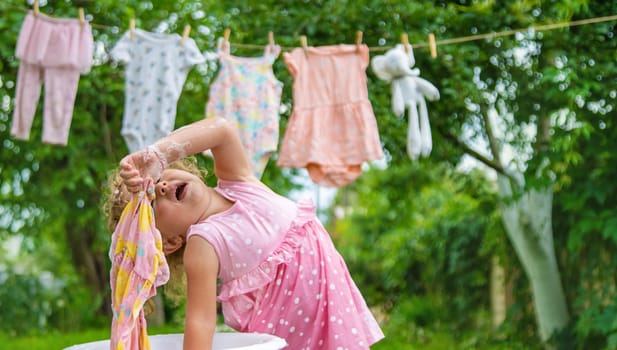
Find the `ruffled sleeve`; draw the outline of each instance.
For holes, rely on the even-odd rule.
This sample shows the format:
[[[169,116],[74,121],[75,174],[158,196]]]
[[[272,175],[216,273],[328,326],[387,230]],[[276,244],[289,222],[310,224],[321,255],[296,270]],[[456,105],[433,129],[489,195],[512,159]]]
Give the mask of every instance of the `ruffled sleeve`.
[[[132,57],[130,47],[130,43],[129,34],[127,31],[116,44],[110,52],[110,55],[114,61],[123,63],[127,63],[131,61]]]
[[[204,62],[205,58],[200,51],[195,42],[192,38],[187,38],[184,44],[185,56],[184,64],[184,68],[188,68],[196,64]]]
[[[298,73],[299,69],[297,59],[299,50],[302,50],[298,48],[295,48],[297,49],[293,49],[290,53],[284,53],[283,56],[284,62],[288,70],[292,76],[293,77],[295,77]]]

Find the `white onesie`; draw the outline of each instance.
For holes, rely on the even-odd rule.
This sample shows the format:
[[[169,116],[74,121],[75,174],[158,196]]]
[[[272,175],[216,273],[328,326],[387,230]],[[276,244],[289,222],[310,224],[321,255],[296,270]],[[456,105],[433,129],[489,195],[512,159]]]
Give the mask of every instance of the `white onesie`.
[[[176,34],[152,33],[135,28],[132,40],[129,32],[125,33],[110,52],[111,57],[116,61],[125,63],[125,106],[123,122],[121,133],[131,153],[147,146],[170,133],[174,128],[178,100],[189,71],[192,66],[206,60],[197,47],[193,39],[187,38],[181,44],[181,36]]]

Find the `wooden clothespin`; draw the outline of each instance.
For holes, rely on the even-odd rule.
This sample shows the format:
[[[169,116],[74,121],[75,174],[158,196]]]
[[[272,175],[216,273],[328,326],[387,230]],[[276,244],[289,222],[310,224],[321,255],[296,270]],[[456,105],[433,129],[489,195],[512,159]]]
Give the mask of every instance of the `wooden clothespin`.
[[[135,28],[135,19],[133,18],[131,18],[129,24],[129,36],[130,40],[133,40],[134,36]]]
[[[406,53],[409,52],[409,44],[408,37],[407,33],[403,33],[402,35],[401,33],[401,41],[403,45],[404,49]]]
[[[191,26],[187,24],[184,28],[183,34],[181,39],[180,41],[180,45],[183,46],[190,33],[191,29]]]
[[[436,45],[435,36],[433,33],[429,33],[428,37],[429,41],[430,53],[432,58],[436,58],[437,56],[437,49]]]
[[[301,35],[300,38],[301,45],[303,49],[306,56],[308,56],[308,50],[307,37],[305,35]]]
[[[35,16],[38,16],[39,12],[40,14],[39,7],[39,2],[38,0],[34,0],[33,5],[33,11]]]
[[[356,36],[356,53],[359,53],[360,51],[360,47],[362,43],[363,32],[361,31],[357,31]]]
[[[223,35],[223,39],[222,48],[226,48],[226,45],[230,45],[229,40],[231,31],[230,28],[226,28],[224,31]]]
[[[85,16],[84,9],[80,7],[79,9],[78,7],[78,14],[81,28],[82,26],[82,29],[85,23]]]
[[[272,53],[274,50],[275,45],[274,36],[272,31],[269,31],[268,34],[268,46],[267,46],[265,51],[268,53]]]

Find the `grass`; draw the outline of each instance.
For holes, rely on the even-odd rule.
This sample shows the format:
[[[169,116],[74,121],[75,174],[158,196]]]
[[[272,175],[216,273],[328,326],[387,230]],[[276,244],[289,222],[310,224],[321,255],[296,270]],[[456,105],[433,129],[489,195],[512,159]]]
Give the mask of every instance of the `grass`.
[[[491,344],[476,344],[473,340],[473,336],[463,340],[453,338],[449,333],[438,333],[433,335],[430,339],[426,339],[422,341],[417,341],[410,343],[403,342],[395,338],[386,338],[373,346],[370,350],[399,350],[403,349],[408,350],[530,350],[530,348],[519,343],[511,342],[506,342]]]
[[[0,333],[0,344],[2,344],[2,349],[21,350],[60,350],[73,345],[102,340],[109,339],[110,328],[92,329],[79,332],[61,333],[52,333],[41,335],[21,336],[17,337],[6,334]],[[164,326],[162,327],[148,327],[148,334],[152,335],[159,334],[177,333],[182,332],[181,328],[170,326]]]
[[[498,350],[522,350],[527,349],[520,344],[510,343],[503,343],[487,345],[475,345],[473,339],[475,338],[472,333],[463,340],[454,338],[451,333],[443,332],[433,333],[429,337],[409,343],[402,340],[405,338],[386,334],[386,338],[373,346],[371,350],[398,350],[402,349],[409,350]],[[53,333],[35,336],[24,336],[16,337],[0,333],[0,343],[3,349],[20,350],[60,350],[75,344],[79,344],[101,340],[109,338],[109,328],[102,329],[93,329],[80,332],[62,333]],[[162,327],[148,327],[148,333],[151,335],[160,334],[179,333],[183,331],[179,326],[164,326]]]
[[[450,327],[446,325],[424,328],[417,327],[405,317],[397,322],[383,322],[382,329],[386,337],[374,345],[370,350],[492,350],[540,350],[541,346],[531,346],[515,339],[505,339],[481,327],[461,333],[449,331]],[[0,332],[0,349],[23,350],[61,350],[73,345],[109,339],[110,329],[109,325],[77,332],[49,332],[44,334],[25,336],[15,336]],[[169,324],[161,326],[148,325],[148,335],[179,333],[183,333],[183,326],[179,324]],[[228,332],[233,330],[222,323],[222,318],[217,326],[217,332]]]

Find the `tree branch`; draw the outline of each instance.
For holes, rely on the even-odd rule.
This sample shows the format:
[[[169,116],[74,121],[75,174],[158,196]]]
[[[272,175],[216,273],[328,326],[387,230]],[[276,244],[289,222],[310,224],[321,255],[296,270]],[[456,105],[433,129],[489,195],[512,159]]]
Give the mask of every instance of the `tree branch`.
[[[438,131],[447,139],[463,150],[463,151],[494,170],[512,180],[518,182],[514,176],[505,170],[501,163],[493,159],[490,159],[472,148],[464,142],[462,141],[455,135],[438,127]]]
[[[107,114],[107,105],[104,103],[99,110],[99,120],[102,127],[103,139],[105,148],[107,155],[110,160],[115,161],[113,154],[113,150],[111,142],[111,135],[108,123],[106,118]]]
[[[538,123],[537,141],[535,146],[536,152],[540,152],[548,150],[551,139],[551,133],[550,135],[551,128],[550,117],[544,116],[540,116]]]
[[[482,115],[485,125],[485,130],[488,140],[491,151],[494,161],[500,165],[503,169],[503,167],[500,156],[500,151],[496,140],[491,122],[487,111],[483,111]]]

